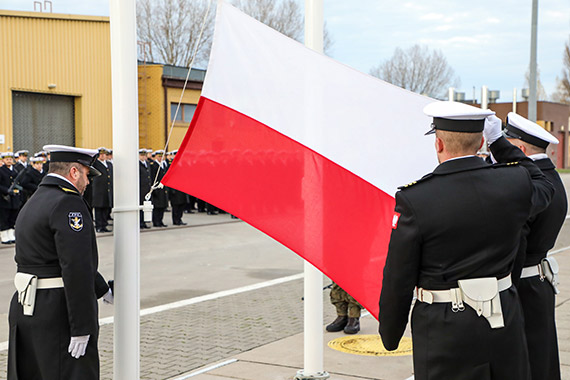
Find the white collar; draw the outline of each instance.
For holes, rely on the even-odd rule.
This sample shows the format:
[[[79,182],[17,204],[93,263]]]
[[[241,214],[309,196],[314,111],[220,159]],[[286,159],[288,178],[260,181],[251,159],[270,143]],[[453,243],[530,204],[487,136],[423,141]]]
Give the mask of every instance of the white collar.
[[[70,181],[66,178],[58,174],[54,173],[48,173],[47,176],[50,176],[58,178],[63,180],[67,182],[73,186],[76,189],[75,185]]]
[[[545,153],[537,153],[539,154],[535,154],[528,156],[530,158],[534,161],[548,158],[548,155]]]

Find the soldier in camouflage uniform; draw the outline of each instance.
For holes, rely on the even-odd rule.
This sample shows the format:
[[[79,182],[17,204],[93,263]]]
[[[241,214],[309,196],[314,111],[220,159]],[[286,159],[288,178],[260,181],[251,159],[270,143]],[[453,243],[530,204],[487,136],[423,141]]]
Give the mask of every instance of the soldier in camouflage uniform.
[[[331,303],[336,307],[337,317],[333,322],[326,327],[326,330],[330,332],[337,332],[343,330],[347,334],[355,334],[360,331],[360,327],[359,320],[361,313],[362,306],[349,294],[340,287],[340,286],[333,282],[330,294]]]

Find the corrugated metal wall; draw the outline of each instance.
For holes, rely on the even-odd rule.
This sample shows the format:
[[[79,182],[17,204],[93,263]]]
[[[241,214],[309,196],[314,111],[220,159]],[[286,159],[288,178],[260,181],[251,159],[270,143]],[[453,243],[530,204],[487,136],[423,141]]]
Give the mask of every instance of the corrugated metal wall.
[[[5,134],[5,143],[0,145],[0,152],[13,147],[12,124],[13,117],[12,92],[17,91],[73,96],[75,100],[75,141],[77,146],[86,147],[112,146],[111,80],[109,21],[107,17],[64,15],[28,12],[0,11],[0,134]],[[56,85],[51,90],[48,85]]]

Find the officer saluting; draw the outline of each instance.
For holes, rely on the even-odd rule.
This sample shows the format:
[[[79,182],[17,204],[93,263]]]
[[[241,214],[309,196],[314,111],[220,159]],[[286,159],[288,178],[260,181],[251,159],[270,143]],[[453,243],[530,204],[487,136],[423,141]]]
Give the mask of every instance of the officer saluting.
[[[51,153],[51,160],[48,174],[42,181],[38,189],[22,209],[17,220],[17,241],[15,259],[18,269],[15,279],[17,291],[11,302],[9,314],[10,333],[8,367],[8,379],[71,379],[92,380],[99,379],[98,334],[98,311],[97,298],[104,296],[108,302],[112,302],[112,295],[106,282],[98,272],[98,255],[93,222],[82,194],[89,181],[88,174],[99,174],[92,166],[98,151],[49,144],[43,148]]]
[[[555,187],[555,191],[551,204],[542,212],[529,220],[524,228],[517,264],[513,272],[514,277],[521,277],[517,286],[524,314],[527,343],[533,380],[552,380],[561,379],[555,319],[555,285],[550,282],[554,280],[553,272],[558,266],[553,256],[547,258],[547,252],[554,247],[559,232],[565,220],[568,206],[565,189],[552,161],[547,157],[546,150],[549,144],[559,144],[558,140],[537,124],[513,112],[508,114],[506,128],[504,132],[509,142],[518,147],[536,164]]]
[[[529,368],[522,313],[516,290],[511,284],[510,275],[517,253],[521,229],[530,216],[542,211],[549,204],[554,189],[537,167],[501,135],[501,121],[489,111],[454,102],[437,102],[427,106],[423,111],[433,118],[436,151],[440,165],[431,173],[397,193],[393,229],[384,273],[379,315],[379,332],[388,351],[396,349],[406,326],[414,289],[417,285],[417,299],[412,314],[413,357],[415,379],[529,379]],[[497,161],[514,163],[491,165],[474,155],[483,144],[483,126],[491,150]]]

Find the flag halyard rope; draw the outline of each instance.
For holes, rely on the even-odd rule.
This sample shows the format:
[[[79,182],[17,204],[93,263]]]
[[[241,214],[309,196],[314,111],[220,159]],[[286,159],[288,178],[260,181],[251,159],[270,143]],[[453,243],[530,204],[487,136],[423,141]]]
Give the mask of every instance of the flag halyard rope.
[[[202,37],[204,31],[207,23],[211,8],[212,3],[216,0],[209,0],[208,8],[207,8],[201,27],[200,32],[196,41],[189,66],[188,71],[174,115],[171,119],[171,123],[168,134],[164,149],[165,153],[169,143],[173,129],[175,121],[179,112],[179,111],[184,94],[197,53]],[[163,184],[158,182],[159,171],[158,169],[149,192],[145,196],[145,200],[150,200],[152,192],[157,189],[164,187]]]

